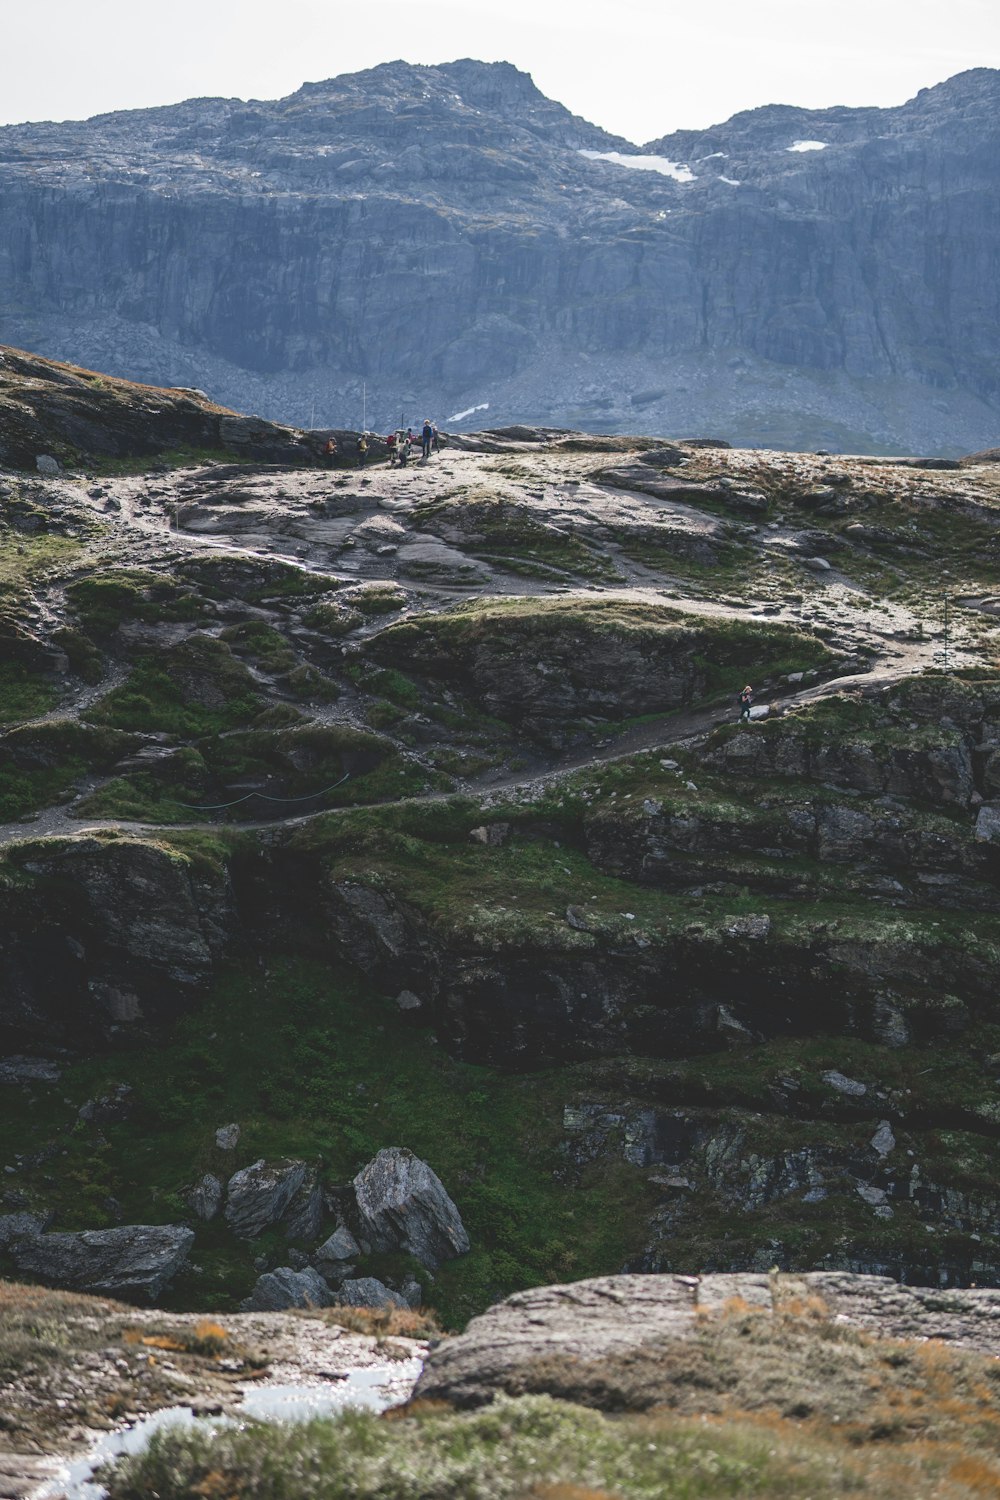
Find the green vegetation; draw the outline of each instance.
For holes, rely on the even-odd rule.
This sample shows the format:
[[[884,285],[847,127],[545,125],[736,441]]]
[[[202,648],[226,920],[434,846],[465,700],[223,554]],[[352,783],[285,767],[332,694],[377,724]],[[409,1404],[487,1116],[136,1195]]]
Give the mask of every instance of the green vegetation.
[[[44,1168],[56,1181],[45,1191],[65,1229],[108,1223],[108,1195],[112,1193],[131,1222],[167,1221],[186,1212],[179,1193],[204,1170],[232,1170],[262,1154],[321,1157],[329,1181],[343,1181],[387,1143],[407,1146],[432,1163],[460,1207],[474,1245],[471,1253],[441,1269],[426,1297],[452,1326],[516,1287],[596,1273],[637,1251],[648,1189],[627,1166],[603,1163],[576,1186],[560,1181],[563,1082],[558,1074],[525,1078],[454,1062],[388,1000],[348,970],[272,957],[265,976],[255,967],[232,969],[199,1008],[154,1045],[122,1055],[96,1055],[69,1068],[54,1100],[37,1090],[31,1112],[16,1100],[0,1100],[0,1155],[35,1149],[48,1129],[67,1151]],[[196,1259],[204,1274],[186,1273],[173,1294],[175,1304],[231,1308],[253,1285],[255,1248],[234,1243],[222,1226],[202,1227]],[[133,1084],[141,1108],[135,1119],[94,1128],[74,1123],[78,1105],[121,1080]],[[242,1121],[241,1158],[235,1164],[214,1152],[213,1131],[223,1117]]]
[[[209,815],[199,812],[193,804],[207,796],[190,787],[174,787],[165,785],[150,773],[136,772],[126,776],[113,778],[77,803],[72,813],[75,817],[133,821],[165,826],[203,820]]]
[[[78,559],[82,550],[80,542],[74,538],[53,534],[33,533],[4,529],[0,531],[0,601],[21,592],[27,587],[63,570]]]
[[[48,675],[32,671],[26,666],[16,662],[0,663],[0,725],[14,724],[43,715],[51,710],[57,701],[59,694]]]
[[[339,603],[322,603],[307,611],[303,617],[303,623],[310,628],[319,631],[333,639],[341,638],[361,626],[363,618],[360,612]]]
[[[378,615],[397,612],[407,604],[407,593],[399,586],[389,583],[370,583],[350,593],[348,602],[351,608],[358,610],[365,615]]]
[[[233,450],[188,446],[151,453],[114,458],[87,454],[85,462],[69,460],[71,466],[85,468],[88,474],[98,477],[123,477],[145,474],[152,470],[182,468],[214,464],[240,464],[246,460]]]
[[[320,574],[274,558],[251,558],[238,556],[210,555],[201,557],[187,558],[177,569],[179,576],[196,586],[205,597],[211,599],[235,598],[254,605],[270,602],[291,604],[333,591],[341,586],[341,580],[328,574]]]
[[[787,627],[736,618],[711,618],[639,601],[616,598],[517,598],[474,600],[441,614],[410,618],[390,626],[366,644],[366,654],[373,659],[448,686],[489,705],[494,715],[524,724],[541,737],[572,732],[627,713],[677,708],[729,690],[752,670],[756,678],[833,665],[832,655],[817,637]],[[539,682],[550,677],[554,695],[539,692]]]
[[[263,670],[274,673],[291,671],[297,665],[297,658],[281,633],[263,621],[254,620],[225,628],[221,633],[221,639],[227,642],[236,656],[247,657]]]
[[[108,730],[97,730],[65,718],[12,730],[0,738],[0,819],[11,820],[45,806],[67,793],[80,778],[88,772],[107,771],[126,753],[133,743],[129,736]]]
[[[481,1412],[461,1415],[428,1407],[391,1422],[352,1412],[334,1421],[315,1421],[292,1429],[251,1423],[229,1432],[156,1434],[144,1455],[123,1462],[110,1478],[110,1500],[143,1500],[152,1493],[166,1500],[253,1494],[256,1500],[415,1500],[647,1500],[797,1500],[804,1495],[829,1500],[850,1491],[888,1497],[899,1494],[886,1488],[858,1490],[866,1466],[856,1454],[826,1452],[821,1443],[795,1431],[779,1436],[746,1423],[707,1429],[694,1422],[670,1417],[615,1420],[542,1397],[501,1401]],[[910,1494],[930,1495],[939,1491],[907,1489]]]
[[[194,635],[182,644],[150,657],[137,659],[127,683],[104,696],[86,715],[91,722],[128,730],[168,732],[190,737],[219,732],[244,725],[262,710],[263,702],[251,675],[238,663],[225,643],[203,635]]]
[[[222,732],[196,738],[192,746],[178,748],[156,772],[136,770],[108,782],[78,805],[77,816],[118,818],[164,825],[203,820],[200,808],[236,801],[236,807],[218,807],[217,819],[257,819],[282,813],[377,803],[420,794],[428,783],[436,789],[447,788],[447,780],[404,758],[381,736],[348,726],[299,724],[295,727]]]
[[[204,604],[198,595],[168,575],[139,570],[114,570],[75,581],[67,587],[66,594],[84,629],[99,639],[107,638],[120,624],[133,620],[149,623],[195,620],[204,612]]]

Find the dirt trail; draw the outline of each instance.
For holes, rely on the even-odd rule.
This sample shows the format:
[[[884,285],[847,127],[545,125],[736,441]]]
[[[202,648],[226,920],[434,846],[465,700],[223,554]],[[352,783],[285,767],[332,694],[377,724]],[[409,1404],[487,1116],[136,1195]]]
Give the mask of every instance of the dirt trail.
[[[558,780],[585,770],[595,770],[648,750],[671,750],[734,718],[734,706],[728,703],[672,713],[647,724],[638,725],[597,747],[573,751],[544,769],[498,777],[483,775],[452,791],[441,791],[401,800],[407,805],[442,802],[461,794],[495,803],[508,796],[525,801]],[[194,822],[167,825],[120,819],[78,819],[71,816],[70,805],[48,809],[32,820],[0,825],[0,845],[39,838],[80,836],[112,830],[133,834],[169,836],[173,832],[223,827],[244,832],[278,832],[307,824],[320,816],[350,812],[351,808],[316,808],[307,812],[258,821]],[[901,653],[902,661],[880,664],[868,672],[833,678],[804,688],[776,693],[766,702],[757,704],[756,719],[851,690],[873,695],[928,665],[932,647]]]

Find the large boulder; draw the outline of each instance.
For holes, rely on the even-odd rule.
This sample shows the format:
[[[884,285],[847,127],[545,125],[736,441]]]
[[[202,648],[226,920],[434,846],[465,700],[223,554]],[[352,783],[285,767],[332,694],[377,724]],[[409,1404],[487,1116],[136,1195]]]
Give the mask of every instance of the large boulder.
[[[322,1226],[324,1210],[324,1200],[318,1172],[315,1168],[309,1168],[301,1185],[291,1200],[283,1216],[283,1221],[287,1239],[314,1242],[318,1239]]]
[[[410,1306],[402,1295],[389,1289],[378,1279],[371,1277],[361,1277],[344,1280],[336,1292],[335,1301],[337,1305],[365,1308],[385,1309],[393,1307],[404,1308]]]
[[[329,1286],[314,1268],[308,1267],[298,1271],[288,1267],[280,1267],[260,1276],[250,1296],[241,1302],[240,1307],[243,1312],[270,1311],[282,1311],[294,1308],[327,1307],[334,1299]]]
[[[430,1270],[435,1270],[443,1261],[468,1252],[470,1243],[458,1210],[431,1167],[404,1147],[382,1149],[356,1176],[354,1185],[362,1236],[378,1251],[405,1250]]]
[[[235,1235],[247,1239],[256,1238],[267,1228],[281,1220],[306,1180],[308,1168],[304,1161],[287,1159],[270,1162],[260,1159],[249,1166],[237,1172],[228,1181],[225,1211],[225,1220]]]
[[[9,1252],[19,1274],[61,1287],[129,1299],[146,1298],[154,1301],[186,1262],[195,1237],[192,1231],[184,1226],[125,1225],[116,1228],[68,1233],[43,1233],[15,1241]]]
[[[610,1276],[519,1292],[471,1321],[464,1333],[433,1348],[414,1392],[417,1398],[447,1400],[458,1406],[475,1406],[503,1392],[549,1388],[565,1395],[572,1388],[574,1364],[594,1368],[608,1360],[633,1354],[644,1346],[693,1337],[705,1316],[748,1304],[770,1314],[789,1300],[794,1307],[819,1299],[831,1317],[888,1338],[937,1338],[996,1356],[1000,1290],[962,1290],[900,1286],[889,1277],[836,1272],[817,1272],[785,1277],[751,1273],[696,1276],[660,1275]]]

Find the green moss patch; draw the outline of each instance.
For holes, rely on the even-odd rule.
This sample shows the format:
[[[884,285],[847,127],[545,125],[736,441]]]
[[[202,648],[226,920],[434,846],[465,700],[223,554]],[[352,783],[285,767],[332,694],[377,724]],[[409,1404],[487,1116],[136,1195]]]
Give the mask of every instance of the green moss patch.
[[[30,670],[27,666],[14,662],[0,663],[0,725],[9,725],[47,713],[53,708],[58,699],[58,691],[48,676]]]
[[[120,729],[173,733],[189,737],[219,732],[246,724],[263,707],[263,701],[251,675],[234,657],[225,643],[204,635],[194,635],[182,644],[136,662],[127,682],[104,697],[86,714],[89,721]]]
[[[142,570],[112,571],[77,580],[68,586],[66,594],[84,629],[100,639],[109,635],[121,624],[134,620],[150,623],[196,620],[203,612],[203,603],[197,595],[169,576]]]

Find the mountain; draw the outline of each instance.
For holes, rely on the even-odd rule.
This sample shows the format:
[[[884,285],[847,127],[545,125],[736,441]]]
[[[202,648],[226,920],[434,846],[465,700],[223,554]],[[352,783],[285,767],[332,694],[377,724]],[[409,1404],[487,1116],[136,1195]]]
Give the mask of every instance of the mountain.
[[[1000,409],[1000,285],[995,266],[1000,218],[1000,72],[984,68],[962,74],[891,110],[759,108],[706,131],[674,133],[639,149],[569,113],[512,66],[464,60],[432,68],[399,62],[305,87],[278,102],[205,99],[78,122],[17,125],[0,130],[0,334],[6,340],[137,379],[204,388],[218,401],[299,425],[358,425],[364,416],[377,427],[489,405],[491,419],[616,430],[712,430],[746,444],[951,453],[994,444]]]

